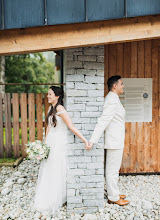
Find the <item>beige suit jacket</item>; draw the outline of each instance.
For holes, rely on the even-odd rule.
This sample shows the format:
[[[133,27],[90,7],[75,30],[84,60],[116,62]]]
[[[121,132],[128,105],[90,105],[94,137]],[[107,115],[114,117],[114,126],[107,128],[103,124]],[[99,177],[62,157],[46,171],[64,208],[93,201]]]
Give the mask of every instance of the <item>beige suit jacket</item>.
[[[103,112],[101,116],[98,120],[98,122],[91,137],[90,142],[94,143],[98,143],[98,141],[104,131],[105,133],[105,143],[104,148],[107,149],[122,149],[124,148],[125,130],[125,110],[120,101],[119,96],[115,93],[110,91],[106,97],[103,109]]]

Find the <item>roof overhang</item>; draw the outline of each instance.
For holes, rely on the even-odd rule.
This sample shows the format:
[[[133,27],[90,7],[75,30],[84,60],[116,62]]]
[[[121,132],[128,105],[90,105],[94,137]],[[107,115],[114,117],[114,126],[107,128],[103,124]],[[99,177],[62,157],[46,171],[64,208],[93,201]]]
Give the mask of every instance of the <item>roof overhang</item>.
[[[27,53],[34,52],[46,51],[57,50],[76,47],[82,47],[86,46],[99,45],[109,44],[121,42],[134,41],[150,39],[159,38],[160,36],[160,15],[153,15],[155,16],[150,16],[131,18],[118,19],[116,20],[100,21],[84,23],[70,24],[49,26],[29,28],[24,29],[4,30],[0,31],[0,55],[7,55]]]

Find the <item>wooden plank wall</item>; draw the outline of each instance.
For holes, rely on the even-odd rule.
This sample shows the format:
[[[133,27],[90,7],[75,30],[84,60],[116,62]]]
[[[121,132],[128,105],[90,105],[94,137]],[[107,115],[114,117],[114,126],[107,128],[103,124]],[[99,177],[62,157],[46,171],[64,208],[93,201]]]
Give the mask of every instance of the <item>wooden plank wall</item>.
[[[117,74],[121,75],[124,78],[153,78],[152,115],[152,122],[148,123],[140,123],[136,122],[132,123],[126,123],[125,147],[124,151],[122,164],[120,172],[123,173],[130,173],[153,172],[160,172],[160,118],[160,85],[159,87],[160,79],[160,39],[156,40],[151,40],[125,43],[108,45],[105,46],[105,96],[108,92],[107,83],[107,79],[111,76]]]
[[[17,158],[21,156],[25,157],[26,155],[25,149],[26,145],[25,144],[29,141],[33,142],[35,139],[42,140],[43,138],[43,128],[47,126],[43,120],[43,110],[46,117],[49,105],[48,103],[47,94],[37,93],[38,94],[28,93],[30,94],[22,93],[18,94],[18,93],[9,94],[7,93],[3,95],[0,92],[0,158],[6,157],[10,158],[13,157]],[[3,138],[3,129],[5,126],[5,138]],[[35,133],[37,129],[37,134]]]

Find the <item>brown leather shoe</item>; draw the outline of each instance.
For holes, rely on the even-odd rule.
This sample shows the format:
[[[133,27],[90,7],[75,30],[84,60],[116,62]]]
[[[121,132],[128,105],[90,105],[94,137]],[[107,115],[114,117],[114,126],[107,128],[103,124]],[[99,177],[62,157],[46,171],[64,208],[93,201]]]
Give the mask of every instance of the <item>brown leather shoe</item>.
[[[119,195],[120,199],[125,199],[126,197],[126,195]]]
[[[107,198],[108,196],[107,191],[108,190],[104,189],[104,197]],[[126,195],[119,195],[120,199],[125,199],[126,197]]]
[[[114,202],[109,200],[108,201],[109,204],[113,203],[111,204],[117,204],[121,206],[123,206],[129,204],[129,201],[128,200],[120,199],[119,200]]]

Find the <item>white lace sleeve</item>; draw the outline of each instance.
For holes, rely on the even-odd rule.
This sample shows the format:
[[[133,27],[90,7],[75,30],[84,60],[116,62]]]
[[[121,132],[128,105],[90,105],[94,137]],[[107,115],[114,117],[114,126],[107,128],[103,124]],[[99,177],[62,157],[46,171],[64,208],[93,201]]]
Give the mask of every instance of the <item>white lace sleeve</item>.
[[[56,113],[56,115],[60,115],[62,113],[66,112],[66,110],[62,110],[64,111],[60,111]]]

